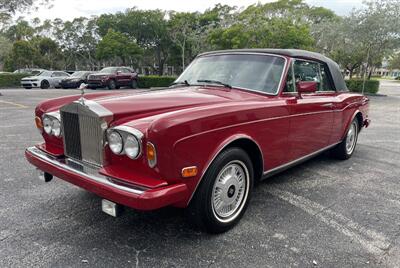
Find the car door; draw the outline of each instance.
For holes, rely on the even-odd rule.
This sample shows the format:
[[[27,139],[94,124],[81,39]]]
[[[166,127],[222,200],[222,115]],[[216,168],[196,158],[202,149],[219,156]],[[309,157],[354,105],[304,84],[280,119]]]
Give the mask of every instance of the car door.
[[[53,73],[51,76],[51,82],[52,86],[58,87],[60,84],[63,77],[65,77],[63,72],[56,72],[58,71],[54,72]]]
[[[333,116],[333,104],[335,95],[327,90],[325,90],[324,81],[321,71],[321,64],[317,62],[306,60],[299,60],[295,59],[292,64],[292,79],[295,79],[292,83],[292,91],[287,98],[287,102],[290,112],[290,123],[288,141],[290,147],[289,154],[289,162],[311,154],[328,146],[332,132]],[[318,85],[318,91],[311,93],[298,95],[295,84],[300,81],[315,81]]]
[[[125,68],[118,68],[117,73],[117,80],[118,86],[122,86],[127,85],[128,81],[127,73],[126,72]]]

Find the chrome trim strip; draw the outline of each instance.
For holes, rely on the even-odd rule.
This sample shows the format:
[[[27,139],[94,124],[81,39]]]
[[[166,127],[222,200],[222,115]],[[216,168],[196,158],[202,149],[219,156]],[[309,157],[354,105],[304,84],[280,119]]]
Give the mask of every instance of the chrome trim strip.
[[[296,165],[308,160],[324,151],[334,147],[335,146],[341,142],[339,142],[325,147],[310,154],[309,154],[297,159],[282,165],[269,170],[264,172],[263,175],[262,180],[274,175],[280,172],[290,168]]]
[[[84,103],[82,104],[83,103],[79,100],[73,102],[75,103],[78,103],[84,106],[85,106],[95,113],[100,117],[106,117],[113,116],[113,113],[97,102],[92,100],[88,100],[84,99]]]
[[[42,120],[46,115],[52,117],[53,117],[60,121],[61,123],[61,118],[60,111],[56,111],[52,112],[44,113],[42,116]]]
[[[133,135],[139,139],[139,140],[143,138],[144,134],[140,131],[136,129],[129,126],[122,125],[111,128],[110,130],[118,130],[126,132]]]
[[[44,152],[36,147],[28,147],[26,151],[38,158],[46,162],[56,166],[63,169],[67,170],[94,182],[102,184],[120,190],[139,195],[143,194],[145,191],[140,189],[132,188],[116,184],[110,181],[108,177],[100,174],[99,173],[95,174],[90,174],[87,172],[85,172],[85,169],[97,171],[98,173],[98,169],[89,165],[70,159],[66,158],[67,162],[65,159],[60,159],[65,161],[65,163],[54,157]],[[75,165],[79,165],[83,168],[82,171],[72,167],[72,165],[68,165],[68,161],[70,161]]]

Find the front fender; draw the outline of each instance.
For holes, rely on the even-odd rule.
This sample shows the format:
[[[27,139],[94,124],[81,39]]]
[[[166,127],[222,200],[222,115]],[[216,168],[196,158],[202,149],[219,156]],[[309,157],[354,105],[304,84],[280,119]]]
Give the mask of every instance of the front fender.
[[[237,133],[228,136],[215,133],[210,137],[210,133],[205,133],[192,137],[187,137],[177,141],[174,145],[174,153],[175,157],[174,165],[177,170],[182,170],[182,168],[190,166],[198,166],[198,176],[191,178],[183,179],[186,183],[189,190],[192,194],[188,200],[187,200],[185,205],[189,204],[190,201],[209,167],[214,160],[224,149],[237,140],[246,139],[256,143],[261,153],[262,151],[259,145],[255,139],[246,133]],[[197,148],[198,153],[187,154],[190,148]],[[197,147],[196,144],[200,144]]]

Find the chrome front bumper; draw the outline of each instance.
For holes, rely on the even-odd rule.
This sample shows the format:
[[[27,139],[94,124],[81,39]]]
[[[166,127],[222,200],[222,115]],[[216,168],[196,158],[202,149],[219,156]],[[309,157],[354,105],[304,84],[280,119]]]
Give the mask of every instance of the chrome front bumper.
[[[26,149],[28,153],[46,162],[59,168],[75,174],[86,179],[91,181],[97,183],[133,194],[140,195],[144,193],[146,189],[139,187],[133,185],[128,187],[123,185],[118,184],[113,182],[112,179],[99,173],[99,168],[97,167],[82,163],[83,162],[76,161],[69,158],[57,158],[51,155],[44,152],[36,147],[30,147]]]

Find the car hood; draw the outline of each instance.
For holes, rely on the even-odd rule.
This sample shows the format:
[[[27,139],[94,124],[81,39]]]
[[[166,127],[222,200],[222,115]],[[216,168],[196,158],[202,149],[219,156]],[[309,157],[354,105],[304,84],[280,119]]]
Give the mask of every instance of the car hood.
[[[247,93],[237,90],[230,90],[219,88],[192,87],[190,88],[169,89],[159,90],[152,90],[139,93],[121,94],[93,99],[95,101],[112,112],[114,116],[114,120],[123,119],[123,120],[127,119],[142,118],[148,116],[200,106],[212,105],[217,103],[221,103],[235,101],[242,101],[246,99],[253,98],[252,94]]]
[[[22,78],[22,81],[25,81],[35,79],[39,80],[43,79],[43,77],[35,76],[28,76],[30,77],[26,77]]]
[[[101,78],[105,76],[111,76],[116,74],[110,73],[102,73],[100,74],[93,74],[88,77],[91,79],[97,79]]]
[[[83,79],[84,78],[78,77],[66,77],[68,78],[63,78],[62,81],[71,81]]]

